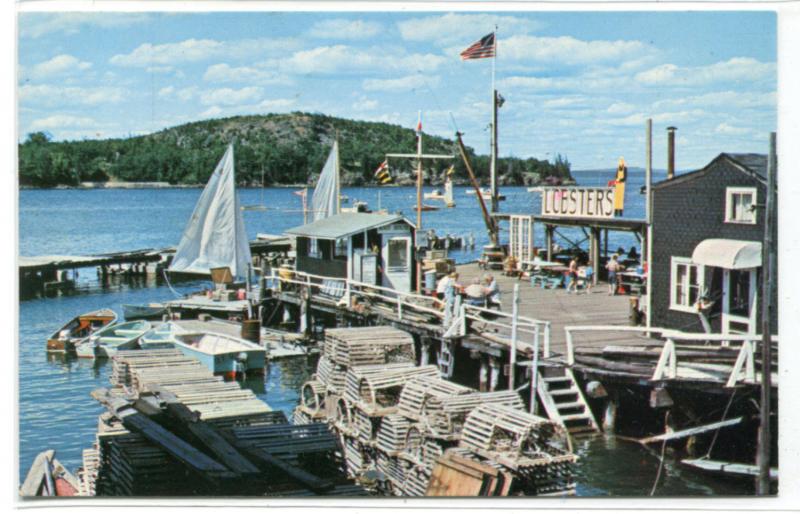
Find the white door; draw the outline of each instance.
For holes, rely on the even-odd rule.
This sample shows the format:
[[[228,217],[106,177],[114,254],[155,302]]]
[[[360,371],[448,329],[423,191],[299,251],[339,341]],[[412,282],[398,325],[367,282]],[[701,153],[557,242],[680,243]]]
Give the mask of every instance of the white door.
[[[757,292],[756,268],[737,270],[723,270],[722,327],[722,333],[745,334],[752,334],[756,333]]]
[[[509,219],[509,247],[511,256],[516,259],[518,268],[522,268],[522,261],[533,261],[533,220],[531,216],[512,215]]]
[[[401,292],[412,292],[412,269],[411,264],[412,240],[410,235],[404,236],[392,236],[384,235],[384,241],[382,251],[382,259],[385,265],[384,276],[384,286],[389,287]]]

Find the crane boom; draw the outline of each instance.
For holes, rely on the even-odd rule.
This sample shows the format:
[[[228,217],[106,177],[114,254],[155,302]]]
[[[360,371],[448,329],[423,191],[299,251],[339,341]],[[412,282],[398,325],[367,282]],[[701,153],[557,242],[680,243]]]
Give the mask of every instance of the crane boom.
[[[474,173],[463,143],[460,132],[456,132],[456,141],[462,158],[475,191],[480,206],[491,244],[496,247],[499,246],[498,229],[496,220],[490,215],[485,203],[477,180]]]

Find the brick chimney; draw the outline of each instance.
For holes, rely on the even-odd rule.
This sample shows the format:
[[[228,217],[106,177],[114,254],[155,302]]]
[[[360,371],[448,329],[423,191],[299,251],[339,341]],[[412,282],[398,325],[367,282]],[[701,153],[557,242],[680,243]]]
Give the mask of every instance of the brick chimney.
[[[677,128],[673,126],[667,127],[668,135],[668,152],[667,175],[667,180],[674,178],[675,170],[675,132]]]

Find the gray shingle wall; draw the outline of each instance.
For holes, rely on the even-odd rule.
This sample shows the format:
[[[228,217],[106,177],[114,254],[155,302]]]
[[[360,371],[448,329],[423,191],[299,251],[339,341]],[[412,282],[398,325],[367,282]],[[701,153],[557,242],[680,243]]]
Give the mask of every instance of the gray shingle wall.
[[[723,160],[709,164],[708,172],[700,175],[689,181],[655,189],[653,193],[653,240],[652,283],[653,293],[651,325],[691,331],[703,331],[698,315],[676,311],[669,308],[670,292],[671,256],[690,257],[697,244],[706,239],[713,238],[758,241],[763,241],[764,211],[757,211],[756,225],[746,225],[725,223],[726,187],[757,187],[757,203],[764,203],[766,189],[762,184]],[[706,286],[711,284],[712,270],[706,269]],[[715,322],[714,329],[719,331],[719,318]],[[773,330],[777,330],[777,320],[773,320]]]

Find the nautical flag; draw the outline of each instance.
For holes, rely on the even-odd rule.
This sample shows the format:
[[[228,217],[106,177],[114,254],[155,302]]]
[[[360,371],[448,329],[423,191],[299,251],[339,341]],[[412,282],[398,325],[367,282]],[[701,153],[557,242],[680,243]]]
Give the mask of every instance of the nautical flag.
[[[495,57],[495,33],[493,32],[485,36],[460,53],[462,61],[463,60],[477,59]]]
[[[374,175],[376,179],[381,184],[385,184],[391,182],[392,179],[389,173],[388,164],[388,160],[384,160],[376,170]]]
[[[422,131],[421,111],[421,109],[418,114],[418,122],[416,128],[416,132],[418,136]]]

